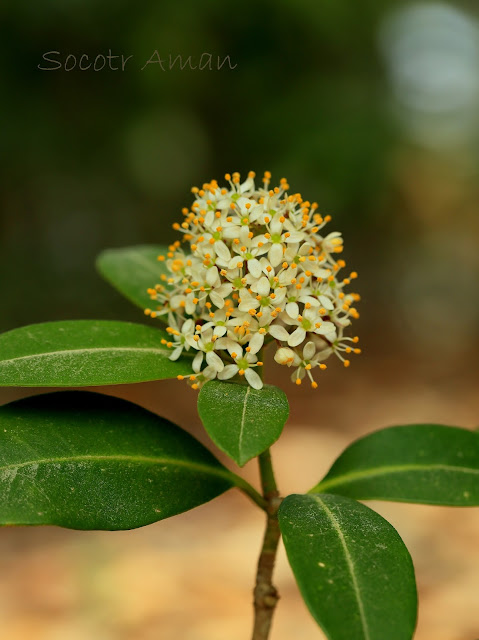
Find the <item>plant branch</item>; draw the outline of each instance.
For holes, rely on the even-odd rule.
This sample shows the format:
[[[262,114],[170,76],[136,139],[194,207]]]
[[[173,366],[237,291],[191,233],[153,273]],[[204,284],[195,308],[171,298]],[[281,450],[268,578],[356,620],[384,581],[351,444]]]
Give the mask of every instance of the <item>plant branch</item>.
[[[267,512],[268,505],[267,501],[263,498],[259,492],[243,478],[234,474],[236,486],[256,504],[263,510]]]
[[[267,640],[270,632],[274,611],[279,598],[277,591],[272,582],[273,573],[277,550],[280,538],[280,533],[277,512],[281,501],[276,483],[269,448],[258,457],[264,501],[265,499],[267,505],[266,512],[267,516],[266,527],[261,552],[259,556],[254,593],[254,608],[255,616],[252,640]]]

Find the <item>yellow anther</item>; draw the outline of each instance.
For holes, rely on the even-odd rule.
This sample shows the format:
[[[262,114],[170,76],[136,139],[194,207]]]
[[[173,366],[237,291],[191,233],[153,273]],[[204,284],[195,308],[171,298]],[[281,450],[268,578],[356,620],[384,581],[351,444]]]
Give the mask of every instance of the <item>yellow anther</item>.
[[[311,386],[314,390],[315,389],[318,387],[318,384],[314,381],[311,382]]]
[[[350,366],[350,361],[348,360],[344,360],[344,367],[346,367],[346,368]]]
[[[297,378],[295,382],[297,384],[295,385],[300,385],[302,384],[302,380],[299,378]]]

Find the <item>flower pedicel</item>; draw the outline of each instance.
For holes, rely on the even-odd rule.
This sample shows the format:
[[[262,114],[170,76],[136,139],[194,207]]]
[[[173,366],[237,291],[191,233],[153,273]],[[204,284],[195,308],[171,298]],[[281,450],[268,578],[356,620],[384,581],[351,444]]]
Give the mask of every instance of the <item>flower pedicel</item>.
[[[320,233],[331,218],[317,213],[318,204],[302,200],[300,193],[288,195],[289,185],[283,177],[278,187],[270,188],[271,173],[265,171],[262,188],[255,188],[255,172],[251,172],[242,184],[239,173],[225,174],[229,187],[220,187],[215,180],[192,189],[195,199],[190,209],[183,208],[184,221],[173,225],[174,229],[181,232],[188,248],[185,252],[179,240],[171,245],[166,256],[159,256],[159,261],[165,261],[168,272],[154,288],[147,289],[151,299],[157,303],[153,309],[146,309],[144,314],[154,317],[167,317],[170,339],[163,342],[173,349],[170,359],[178,359],[183,351],[196,351],[189,380],[194,389],[214,378],[225,380],[239,374],[256,390],[264,385],[256,369],[262,365],[257,355],[265,344],[275,341],[278,347],[274,357],[276,362],[293,368],[292,381],[299,385],[307,374],[314,389],[318,386],[312,375],[315,368],[326,369],[325,361],[333,352],[347,367],[351,362],[342,354],[359,353],[357,337],[344,337],[343,332],[359,314],[352,304],[361,299],[357,293],[346,293],[344,289],[357,275],[355,271],[341,279],[340,272],[347,264],[337,257],[343,250],[341,234],[335,231],[324,236]]]

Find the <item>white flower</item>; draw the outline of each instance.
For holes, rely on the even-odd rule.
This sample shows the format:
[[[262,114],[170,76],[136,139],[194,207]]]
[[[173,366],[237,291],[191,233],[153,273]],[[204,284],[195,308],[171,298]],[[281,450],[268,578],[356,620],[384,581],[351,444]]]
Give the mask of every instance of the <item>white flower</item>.
[[[347,354],[361,352],[350,344],[358,339],[344,337],[344,331],[359,314],[353,304],[359,300],[358,294],[345,292],[345,287],[358,275],[354,272],[340,280],[339,273],[346,263],[334,257],[344,249],[341,234],[333,231],[324,237],[319,234],[331,218],[317,213],[318,204],[303,200],[300,194],[288,194],[289,184],[282,178],[278,187],[270,188],[271,173],[265,171],[262,188],[255,186],[255,174],[251,171],[244,181],[238,173],[226,174],[227,186],[221,187],[215,180],[193,189],[194,201],[190,209],[183,209],[184,221],[173,226],[183,234],[184,248],[178,240],[169,246],[166,256],[160,256],[168,270],[148,291],[154,306],[144,312],[153,318],[168,318],[168,338],[162,342],[172,349],[171,359],[179,359],[186,350],[196,351],[189,380],[195,389],[215,377],[223,380],[242,375],[252,387],[261,389],[262,381],[256,371],[258,354],[273,340],[277,346],[275,361],[294,369],[293,378],[297,384],[307,375],[315,388],[310,369],[324,368],[323,361],[333,353],[348,367]]]
[[[237,374],[241,376],[243,375],[249,384],[255,389],[260,389],[263,387],[263,383],[259,375],[254,371],[253,367],[261,366],[263,363],[259,363],[255,354],[248,352],[244,355],[242,349],[238,346],[236,351],[232,352],[230,356],[234,359],[234,364],[227,364],[224,368],[218,375],[218,379],[222,380],[226,380],[231,378]]]

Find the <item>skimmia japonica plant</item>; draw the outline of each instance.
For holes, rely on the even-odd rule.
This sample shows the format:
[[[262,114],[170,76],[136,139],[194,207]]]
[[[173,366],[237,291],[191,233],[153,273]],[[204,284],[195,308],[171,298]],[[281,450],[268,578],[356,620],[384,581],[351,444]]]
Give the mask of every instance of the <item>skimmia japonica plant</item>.
[[[191,509],[234,487],[245,493],[265,514],[266,526],[256,574],[253,640],[267,640],[278,595],[272,581],[277,546],[282,537],[298,586],[312,615],[330,640],[409,640],[414,634],[417,603],[413,565],[409,553],[395,529],[377,513],[357,500],[386,500],[466,507],[479,505],[479,433],[460,428],[433,424],[397,426],[376,431],[351,444],[307,494],[282,496],[277,487],[269,448],[279,437],[290,411],[285,393],[263,381],[263,354],[270,344],[277,364],[290,369],[293,383],[318,387],[318,374],[332,355],[349,367],[351,355],[361,352],[350,324],[359,316],[355,306],[360,296],[349,288],[357,273],[346,271],[341,234],[325,230],[331,218],[319,214],[317,205],[290,191],[286,180],[271,188],[269,171],[258,188],[252,171],[242,183],[239,174],[226,174],[224,187],[214,181],[192,189],[194,201],[174,228],[182,235],[170,247],[144,246],[103,252],[97,263],[101,274],[149,317],[150,325],[111,321],[60,321],[18,328],[0,336],[0,382],[1,386],[85,387],[178,378],[187,381],[198,393],[198,412],[210,439],[240,467],[257,456],[261,481],[261,493],[178,426],[128,402],[85,391],[55,392],[0,407],[0,523],[6,525],[57,525],[70,528],[117,530],[143,526]]]

